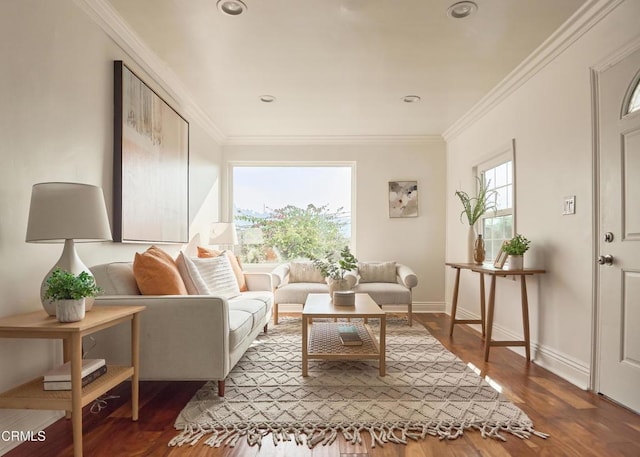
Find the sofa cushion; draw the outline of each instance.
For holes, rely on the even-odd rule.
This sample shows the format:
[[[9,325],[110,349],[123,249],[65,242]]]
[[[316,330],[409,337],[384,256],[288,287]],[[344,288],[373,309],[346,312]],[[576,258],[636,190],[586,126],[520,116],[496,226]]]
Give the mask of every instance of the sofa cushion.
[[[289,304],[304,304],[309,293],[328,293],[329,289],[327,283],[289,283],[280,287],[275,290],[275,303],[282,304],[286,303]]]
[[[248,299],[243,296],[230,300],[229,301],[229,309],[243,311],[251,314],[253,319],[252,324],[252,329],[261,322],[261,321],[265,316],[267,312],[267,305],[264,301],[257,299]]]
[[[231,298],[239,295],[240,293],[236,279],[227,257],[228,256],[221,256],[210,258],[185,258],[187,265],[193,264],[202,279],[202,281],[207,287],[203,290],[199,290],[199,294],[213,295],[225,298]]]
[[[237,309],[229,309],[229,348],[232,350],[242,343],[251,332],[253,328],[253,317],[251,313]]]
[[[409,304],[411,301],[411,293],[409,289],[398,283],[360,283],[352,289],[357,293],[368,293],[373,300],[379,305],[400,304]]]
[[[358,272],[360,276],[360,283],[397,283],[396,274],[396,262],[358,262]]]
[[[175,261],[189,295],[208,295],[209,290],[198,270],[195,264],[187,255],[182,252],[181,251]]]
[[[178,269],[172,257],[161,249],[155,246],[152,246],[143,253],[135,253],[133,265],[133,271],[136,283],[142,294],[147,295],[188,295],[187,291]]]
[[[115,262],[111,263],[96,265],[90,268],[96,282],[103,290],[103,295],[140,295],[140,291],[135,280],[133,272],[133,266],[132,262]]]
[[[289,283],[326,283],[325,279],[319,269],[315,267],[311,261],[304,261],[300,262],[290,262],[289,279]]]
[[[240,292],[248,291],[248,288],[246,282],[239,259],[229,250],[222,251],[210,249],[199,246],[197,247],[198,257],[201,258],[211,258],[216,257],[224,253],[227,256],[236,278]]]

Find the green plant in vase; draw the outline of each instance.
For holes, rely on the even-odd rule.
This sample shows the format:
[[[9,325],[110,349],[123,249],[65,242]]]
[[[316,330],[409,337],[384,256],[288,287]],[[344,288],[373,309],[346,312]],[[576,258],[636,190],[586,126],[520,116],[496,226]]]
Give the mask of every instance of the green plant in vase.
[[[56,304],[56,316],[60,322],[73,322],[81,320],[85,314],[85,299],[88,297],[94,297],[103,291],[95,282],[94,278],[88,273],[85,270],[77,275],[57,267],[47,279],[47,288],[43,297]]]
[[[475,224],[482,215],[489,211],[496,211],[497,207],[495,202],[497,193],[495,190],[489,190],[490,180],[481,179],[476,177],[477,183],[477,192],[473,197],[461,190],[457,190],[455,194],[460,200],[463,206],[463,210],[460,214],[460,219],[463,224],[465,218],[469,225],[467,245],[468,251],[468,259],[469,263],[474,262],[474,248],[476,244]]]
[[[520,234],[516,234],[513,238],[503,243],[502,249],[509,257],[508,264],[508,268],[513,270],[516,269],[522,269],[524,265],[523,258],[524,253],[528,250],[531,242],[527,238]]]
[[[333,252],[327,253],[325,257],[321,259],[316,258],[312,258],[313,265],[321,272],[322,276],[326,278],[329,286],[329,293],[332,298],[334,290],[349,290],[349,285],[348,281],[345,277],[346,272],[357,270],[357,260],[347,245],[340,251],[339,259]]]

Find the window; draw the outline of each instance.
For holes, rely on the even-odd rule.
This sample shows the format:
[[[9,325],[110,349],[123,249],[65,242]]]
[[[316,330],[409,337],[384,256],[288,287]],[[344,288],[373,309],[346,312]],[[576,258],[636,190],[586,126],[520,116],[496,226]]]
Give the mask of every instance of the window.
[[[636,82],[635,87],[629,100],[628,108],[627,109],[626,114],[632,113],[640,109],[640,79]]]
[[[515,222],[514,217],[515,197],[514,161],[513,148],[510,146],[508,151],[504,152],[497,156],[480,164],[476,167],[477,175],[488,187],[489,191],[494,191],[496,198],[496,211],[490,211],[486,213],[479,219],[477,228],[484,238],[487,261],[495,259],[503,242],[513,237],[515,232]]]
[[[352,186],[353,164],[310,165],[290,164],[280,165],[232,164],[233,219],[236,224],[240,246],[237,253],[244,263],[277,263],[295,259],[323,256],[328,251],[338,251],[346,245],[351,245],[352,232],[351,227]]]

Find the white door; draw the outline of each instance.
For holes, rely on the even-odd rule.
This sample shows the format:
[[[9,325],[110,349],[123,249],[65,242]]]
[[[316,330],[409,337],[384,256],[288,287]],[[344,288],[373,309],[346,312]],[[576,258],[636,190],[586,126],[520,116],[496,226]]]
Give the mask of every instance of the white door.
[[[640,108],[630,113],[629,108],[634,93],[639,98],[638,80],[640,76],[640,49],[636,51],[598,75],[599,169],[600,218],[598,310],[597,391],[635,411],[640,413]]]

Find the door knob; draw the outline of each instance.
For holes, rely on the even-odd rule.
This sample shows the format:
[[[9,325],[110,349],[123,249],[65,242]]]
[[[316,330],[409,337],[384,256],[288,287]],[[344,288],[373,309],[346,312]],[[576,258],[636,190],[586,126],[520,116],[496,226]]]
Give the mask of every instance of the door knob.
[[[598,261],[599,264],[602,265],[606,265],[610,266],[613,265],[613,261],[614,259],[612,255],[605,255],[603,256],[599,256]]]

